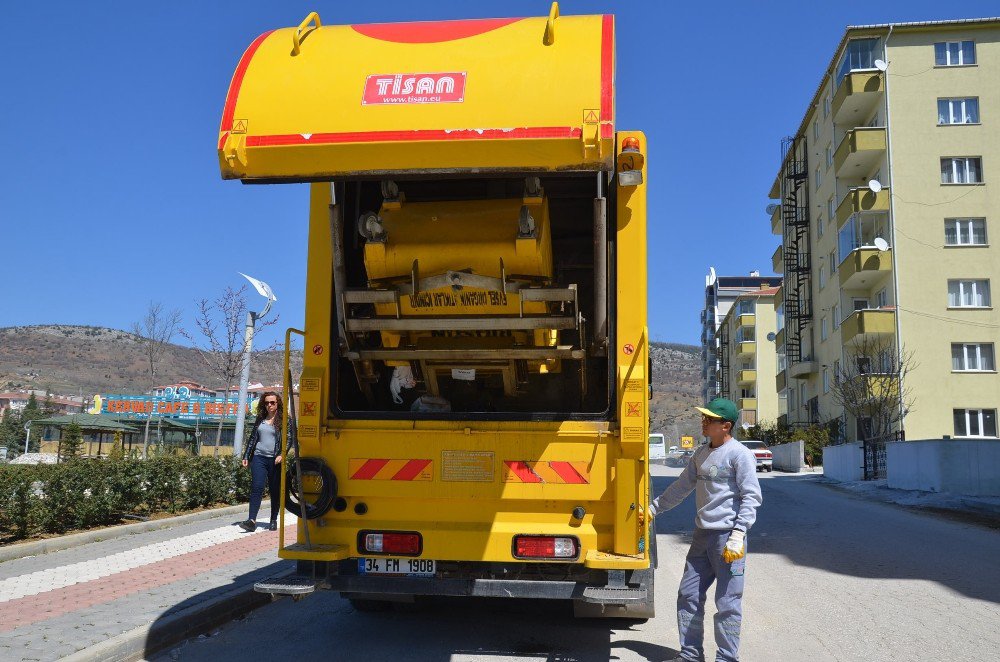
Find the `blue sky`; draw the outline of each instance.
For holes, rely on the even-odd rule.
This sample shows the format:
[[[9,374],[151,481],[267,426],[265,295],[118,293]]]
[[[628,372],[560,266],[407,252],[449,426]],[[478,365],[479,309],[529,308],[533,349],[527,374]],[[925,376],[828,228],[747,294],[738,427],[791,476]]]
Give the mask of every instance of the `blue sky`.
[[[296,25],[313,9],[329,24],[544,15],[550,6],[545,0],[493,2],[382,2],[282,1],[130,3],[95,0],[91,2],[2,3],[0,22],[6,29],[0,48],[0,268],[6,282],[0,326],[58,323],[126,328],[143,316],[150,300],[181,310],[190,329],[197,299],[216,297],[226,285],[239,286],[239,270],[268,281],[277,293],[280,324],[265,331],[265,341],[275,339],[287,325],[301,326],[303,317],[308,190],[304,185],[248,186],[220,180],[216,157],[217,132],[228,85],[241,53],[257,35],[272,28]],[[617,21],[617,127],[644,130],[648,138],[650,327],[654,340],[696,344],[705,276],[711,264],[721,274],[770,273],[770,257],[776,245],[764,208],[778,164],[780,138],[794,131],[846,25],[1000,15],[996,1],[968,0],[958,5],[922,0],[867,2],[845,1],[834,3],[774,2],[560,2],[562,14],[616,13]]]

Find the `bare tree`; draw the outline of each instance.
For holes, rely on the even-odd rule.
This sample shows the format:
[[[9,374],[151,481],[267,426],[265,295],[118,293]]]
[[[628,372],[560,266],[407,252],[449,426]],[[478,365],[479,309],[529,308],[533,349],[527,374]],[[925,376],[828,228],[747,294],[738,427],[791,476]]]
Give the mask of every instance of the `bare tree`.
[[[903,416],[915,408],[911,389],[907,386],[907,377],[917,366],[911,353],[902,348],[898,352],[893,338],[886,336],[864,336],[844,354],[844,363],[836,368],[831,393],[834,399],[846,412],[857,420],[864,439],[886,439],[899,429]]]
[[[141,348],[148,377],[150,390],[156,386],[159,364],[164,352],[178,329],[182,319],[180,310],[166,311],[161,303],[151,301],[143,319],[133,324],[131,330]],[[148,456],[149,429],[151,416],[146,416],[143,444],[143,459]]]
[[[223,293],[213,301],[203,299],[198,302],[195,322],[198,337],[184,330],[180,332],[193,343],[211,371],[222,382],[224,390],[223,415],[219,419],[213,455],[217,456],[231,388],[240,380],[244,354],[247,350],[244,335],[244,327],[247,314],[246,289],[244,285],[237,289],[226,287]],[[259,352],[274,351],[276,343],[271,346],[252,350],[251,358]],[[258,329],[277,323],[276,316],[270,320],[258,322]],[[245,413],[237,412],[237,417]]]

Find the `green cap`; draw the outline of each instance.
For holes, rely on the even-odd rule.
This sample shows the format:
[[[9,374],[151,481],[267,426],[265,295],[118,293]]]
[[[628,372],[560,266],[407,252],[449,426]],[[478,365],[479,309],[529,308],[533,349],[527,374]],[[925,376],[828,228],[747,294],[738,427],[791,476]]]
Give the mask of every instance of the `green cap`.
[[[738,411],[734,402],[725,398],[717,398],[708,403],[707,408],[697,407],[694,408],[706,416],[732,422],[734,427],[739,417]]]

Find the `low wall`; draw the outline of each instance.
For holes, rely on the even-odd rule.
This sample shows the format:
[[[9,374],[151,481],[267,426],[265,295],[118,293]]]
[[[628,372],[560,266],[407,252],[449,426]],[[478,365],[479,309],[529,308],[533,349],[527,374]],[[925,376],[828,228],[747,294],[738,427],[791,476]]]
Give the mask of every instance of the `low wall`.
[[[851,443],[834,446],[823,447],[823,466],[824,476],[840,481],[858,481],[863,480],[863,467],[864,463],[862,443]]]
[[[1000,496],[1000,440],[949,439],[894,442],[887,444],[887,483],[890,488],[939,492],[946,492],[971,496]]]
[[[806,467],[804,460],[804,441],[800,440],[770,447],[773,457],[773,468],[781,471],[792,472],[799,472]]]

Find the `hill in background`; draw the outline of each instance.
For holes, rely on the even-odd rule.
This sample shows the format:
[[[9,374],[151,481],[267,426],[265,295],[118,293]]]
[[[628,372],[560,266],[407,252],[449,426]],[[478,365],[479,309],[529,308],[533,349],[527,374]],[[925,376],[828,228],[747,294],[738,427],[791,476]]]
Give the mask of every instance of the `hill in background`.
[[[0,390],[41,389],[56,395],[82,395],[88,397],[95,393],[144,393],[150,388],[142,346],[133,333],[109,328],[65,325],[41,325],[0,328]],[[700,404],[700,349],[692,345],[653,342],[650,349],[653,365],[653,397],[650,407],[651,431],[664,433],[674,444],[683,433],[700,436],[700,418],[692,408]],[[159,385],[189,380],[214,388],[223,386],[209,369],[197,350],[179,345],[169,345],[159,363]],[[265,352],[251,372],[251,380],[269,384],[281,382],[282,352]],[[301,371],[301,352],[293,352],[293,374]]]

